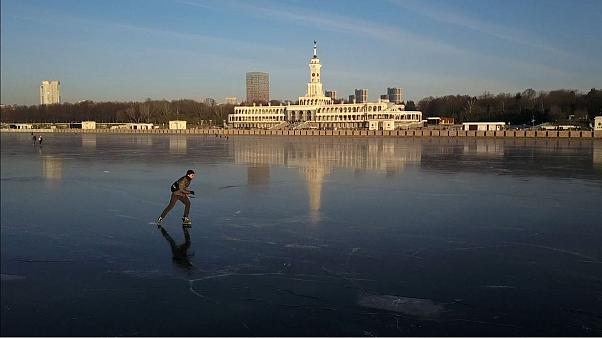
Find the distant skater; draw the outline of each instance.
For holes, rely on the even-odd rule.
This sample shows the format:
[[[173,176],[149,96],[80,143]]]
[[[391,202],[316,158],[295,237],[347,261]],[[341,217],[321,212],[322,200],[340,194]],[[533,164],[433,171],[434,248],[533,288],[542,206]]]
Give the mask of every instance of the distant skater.
[[[32,140],[33,145],[36,145],[37,141],[37,136],[36,136],[32,133],[31,132]]]
[[[157,220],[157,225],[161,226],[163,220],[170,211],[175,205],[178,200],[182,202],[185,206],[184,212],[182,220],[184,226],[191,226],[191,221],[188,216],[189,216],[190,206],[189,194],[194,195],[194,191],[189,190],[187,189],[195,175],[195,172],[192,170],[188,170],[185,175],[172,184],[171,189],[172,194],[169,203]]]
[[[39,146],[40,145],[41,147],[43,140],[43,139],[41,135],[38,137]]]

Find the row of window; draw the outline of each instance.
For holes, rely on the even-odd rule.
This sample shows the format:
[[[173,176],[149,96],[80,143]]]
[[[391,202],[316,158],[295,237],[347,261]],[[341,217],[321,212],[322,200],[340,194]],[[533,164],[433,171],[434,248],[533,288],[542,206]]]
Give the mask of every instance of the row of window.
[[[310,114],[295,114],[291,117],[307,117],[304,120],[321,122],[340,121],[363,122],[367,120],[381,119],[390,119],[400,121],[420,121],[422,115],[418,114],[389,114],[345,115],[338,114],[328,115],[321,115],[313,116]],[[285,115],[257,116],[246,116],[230,115],[228,118],[229,122],[270,122],[285,121]]]
[[[305,99],[299,101],[299,105],[309,105],[313,106],[321,104],[328,104],[328,102],[331,102],[327,99]]]
[[[241,109],[235,109],[235,114],[254,114],[258,115],[265,114],[276,114],[283,113],[285,109],[283,108],[265,108],[257,109],[247,108],[243,108]]]
[[[359,113],[383,111],[384,106],[380,105],[363,105],[359,106],[335,107],[329,107],[317,108],[315,111],[318,113],[350,113],[357,112]],[[277,113],[281,113],[285,111],[287,107],[277,108],[267,108],[263,107],[255,109],[251,108],[239,108],[235,109],[235,114],[256,114]],[[315,105],[322,100],[304,100],[300,101],[301,105]],[[400,107],[396,111],[403,111]]]
[[[259,122],[268,121],[272,122],[280,121],[284,121],[284,116],[242,116],[230,115],[228,118],[229,122],[239,122],[254,121]]]

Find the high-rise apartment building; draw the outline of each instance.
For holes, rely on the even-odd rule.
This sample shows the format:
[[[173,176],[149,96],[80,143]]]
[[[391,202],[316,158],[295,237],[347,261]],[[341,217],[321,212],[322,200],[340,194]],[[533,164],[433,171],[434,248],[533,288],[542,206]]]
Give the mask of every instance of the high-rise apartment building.
[[[269,74],[264,72],[246,72],[246,87],[247,101],[248,103],[257,102],[269,102]]]
[[[325,91],[325,95],[326,97],[330,97],[333,101],[336,100],[336,92],[335,90],[331,90],[329,91]]]
[[[60,81],[55,81],[43,80],[40,86],[40,104],[58,104],[61,102],[60,89]]]
[[[356,103],[356,99],[355,95],[349,95],[348,98],[348,103]]]
[[[364,103],[368,102],[368,90],[366,89],[355,89],[355,95],[356,103]]]
[[[402,92],[401,88],[387,88],[387,93],[389,101],[396,104],[400,104],[403,100]]]

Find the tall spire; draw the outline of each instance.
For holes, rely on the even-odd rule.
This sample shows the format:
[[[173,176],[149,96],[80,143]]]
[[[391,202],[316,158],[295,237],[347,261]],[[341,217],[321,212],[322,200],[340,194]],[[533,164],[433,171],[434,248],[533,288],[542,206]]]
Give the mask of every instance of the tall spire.
[[[322,88],[322,84],[320,80],[320,69],[321,67],[320,60],[317,55],[317,41],[314,40],[313,55],[309,62],[309,68],[310,81],[308,84],[308,88],[306,96],[309,97],[323,97],[324,93]]]

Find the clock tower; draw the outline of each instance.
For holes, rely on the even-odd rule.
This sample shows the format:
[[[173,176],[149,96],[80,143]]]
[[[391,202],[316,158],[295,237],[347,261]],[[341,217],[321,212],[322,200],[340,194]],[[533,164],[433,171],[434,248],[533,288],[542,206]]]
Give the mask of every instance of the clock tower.
[[[320,70],[321,66],[319,58],[317,56],[317,43],[318,42],[314,41],[313,56],[310,61],[309,65],[310,71],[310,82],[308,83],[308,87],[306,97],[324,97],[324,93],[322,85],[320,78]]]

